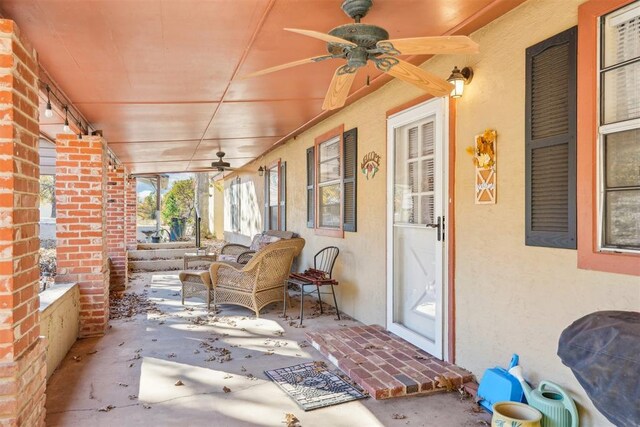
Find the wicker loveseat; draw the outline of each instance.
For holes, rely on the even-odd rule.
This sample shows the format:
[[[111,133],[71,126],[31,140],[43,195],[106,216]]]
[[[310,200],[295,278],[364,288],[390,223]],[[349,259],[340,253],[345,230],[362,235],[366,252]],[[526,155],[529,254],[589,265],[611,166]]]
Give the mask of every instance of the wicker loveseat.
[[[255,235],[250,246],[234,243],[230,243],[226,244],[222,247],[218,256],[218,261],[236,262],[234,263],[245,264],[253,257],[256,252],[267,245],[284,240],[291,241],[298,249],[295,254],[294,258],[300,254],[305,243],[303,238],[295,237],[295,233],[288,231],[283,231],[271,230]]]
[[[283,301],[284,281],[288,278],[294,258],[302,249],[300,241],[304,247],[304,239],[299,239],[282,240],[268,245],[256,252],[246,265],[225,261],[212,263],[209,270],[212,287],[214,304],[230,304],[243,306],[254,310],[258,318],[259,311],[270,302]]]

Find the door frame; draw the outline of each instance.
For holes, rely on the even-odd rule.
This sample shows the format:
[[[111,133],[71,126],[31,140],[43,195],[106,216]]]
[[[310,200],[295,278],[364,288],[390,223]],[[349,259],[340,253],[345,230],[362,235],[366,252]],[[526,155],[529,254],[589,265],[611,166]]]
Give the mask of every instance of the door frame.
[[[442,186],[441,215],[445,218],[443,231],[444,235],[441,252],[442,256],[440,274],[441,280],[440,311],[440,327],[436,329],[436,342],[441,341],[441,348],[436,348],[430,353],[443,360],[452,360],[454,348],[451,344],[453,339],[452,316],[452,292],[450,256],[453,245],[449,245],[450,237],[454,236],[450,231],[449,224],[453,224],[452,209],[453,199],[450,191],[451,179],[450,161],[451,141],[451,132],[455,129],[451,124],[452,104],[448,97],[438,98],[428,97],[427,99],[421,98],[416,102],[404,105],[387,113],[387,208],[387,217],[385,223],[386,231],[386,294],[387,298],[386,311],[386,328],[401,337],[424,349],[430,347],[432,342],[426,338],[414,332],[402,327],[393,327],[393,269],[393,185],[395,178],[395,130],[405,125],[428,117],[435,112],[440,115],[436,119],[440,128],[442,155],[438,158],[442,163]],[[436,103],[441,104],[434,109]]]

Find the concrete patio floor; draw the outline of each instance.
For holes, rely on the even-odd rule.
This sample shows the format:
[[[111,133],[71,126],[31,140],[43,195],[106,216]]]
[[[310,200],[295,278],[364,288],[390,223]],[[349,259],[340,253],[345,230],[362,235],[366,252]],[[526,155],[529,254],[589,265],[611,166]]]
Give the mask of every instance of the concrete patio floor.
[[[305,331],[358,325],[354,320],[336,321],[331,313],[305,320],[305,328],[297,328],[281,317],[282,304],[274,304],[263,310],[263,317],[256,319],[249,310],[232,306],[219,306],[217,314],[207,313],[204,303],[197,299],[188,300],[183,307],[180,302],[180,285],[175,272],[133,274],[128,292],[146,293],[151,301],[155,302],[159,311],[111,321],[111,329],[104,337],[78,340],[47,385],[47,426],[160,426],[181,424],[187,426],[283,426],[284,413],[294,413],[302,426],[470,426],[487,425],[487,415],[474,413],[474,403],[455,392],[377,401],[372,398],[304,412],[282,391],[266,377],[263,371],[315,360],[325,360],[321,354],[305,341]],[[290,315],[297,315],[297,301],[294,297]],[[310,300],[304,312],[311,314],[314,310]],[[230,359],[220,363],[220,357]],[[178,380],[185,385],[176,386]]]

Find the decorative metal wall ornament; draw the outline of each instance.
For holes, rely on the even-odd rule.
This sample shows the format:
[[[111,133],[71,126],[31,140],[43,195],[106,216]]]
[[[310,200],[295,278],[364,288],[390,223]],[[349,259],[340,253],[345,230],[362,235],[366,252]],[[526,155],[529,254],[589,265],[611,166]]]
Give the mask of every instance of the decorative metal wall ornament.
[[[473,156],[473,162],[475,166],[475,204],[496,204],[497,176],[496,170],[497,158],[496,152],[497,144],[497,132],[491,129],[487,129],[481,134],[475,136],[475,141],[474,146],[467,147],[466,152]]]
[[[364,156],[360,166],[362,173],[366,176],[367,180],[374,178],[379,169],[380,164],[381,160],[381,156],[374,151],[372,151]]]

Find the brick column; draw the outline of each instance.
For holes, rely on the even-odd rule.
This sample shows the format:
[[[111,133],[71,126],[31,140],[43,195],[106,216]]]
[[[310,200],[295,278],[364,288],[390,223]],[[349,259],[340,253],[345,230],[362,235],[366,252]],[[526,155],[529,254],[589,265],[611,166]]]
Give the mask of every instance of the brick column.
[[[39,272],[38,259],[39,185],[37,65],[35,51],[21,39],[18,29],[13,21],[0,19],[0,256],[0,425],[44,425],[46,372],[45,355],[46,344],[44,338],[39,336]]]
[[[100,136],[86,136],[81,139],[74,135],[58,135],[56,141],[57,162],[56,167],[56,190],[57,212],[56,226],[57,248],[57,282],[77,282],[80,290],[80,337],[101,335],[107,330],[109,302],[109,281],[106,226],[106,190],[107,184],[106,143]]]
[[[136,249],[137,245],[137,189],[136,191],[137,183],[137,179],[133,177],[128,178],[126,175],[125,184],[125,203],[126,207],[125,230],[125,243],[128,250]]]
[[[125,241],[125,224],[126,214],[125,191],[125,171],[124,166],[118,165],[114,170],[110,165],[108,169],[106,220],[107,242],[107,251],[110,262],[110,288],[114,290],[125,290],[127,281],[127,257]]]

